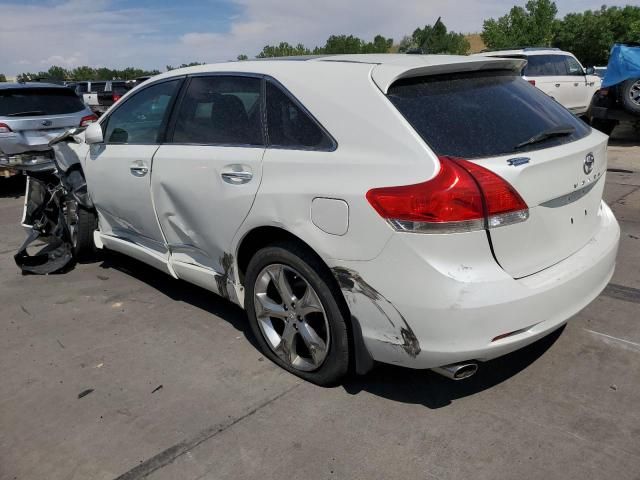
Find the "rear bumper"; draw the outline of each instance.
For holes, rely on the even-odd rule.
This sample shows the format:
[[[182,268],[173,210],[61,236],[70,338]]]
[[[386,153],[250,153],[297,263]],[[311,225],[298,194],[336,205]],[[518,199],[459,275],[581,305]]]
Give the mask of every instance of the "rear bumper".
[[[607,120],[620,121],[635,121],[640,120],[640,116],[632,114],[620,108],[598,107],[591,107],[588,115],[592,118]]]
[[[359,322],[366,347],[374,360],[415,368],[429,368],[467,360],[489,360],[526,346],[556,329],[591,302],[605,287],[613,273],[620,234],[619,227],[610,209],[602,202],[598,233],[580,250],[561,262],[538,273],[516,280],[504,272],[492,258],[484,232],[450,235],[432,235],[426,250],[420,234],[395,234],[377,259],[366,262],[335,261],[333,270],[353,315]],[[492,339],[511,332],[517,332],[498,340]]]

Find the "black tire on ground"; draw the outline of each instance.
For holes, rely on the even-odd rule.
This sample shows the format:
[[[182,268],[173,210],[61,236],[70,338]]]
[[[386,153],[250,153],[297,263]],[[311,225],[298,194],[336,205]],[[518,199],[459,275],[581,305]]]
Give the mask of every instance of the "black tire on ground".
[[[98,221],[96,213],[79,205],[77,207],[77,221],[74,238],[72,239],[73,253],[77,261],[89,262],[96,259],[98,251],[94,242],[93,234],[98,225]]]
[[[275,243],[260,250],[250,260],[245,277],[245,307],[252,331],[263,353],[276,364],[301,378],[321,386],[335,386],[349,371],[349,349],[348,328],[336,296],[341,294],[332,281],[331,274],[321,260],[305,247],[290,241]],[[256,313],[254,292],[258,276],[263,269],[271,264],[280,264],[293,268],[313,287],[325,311],[329,327],[329,349],[326,357],[318,369],[311,371],[303,371],[295,368],[283,360],[271,349],[260,328]]]
[[[640,79],[636,78],[627,80],[621,85],[621,100],[625,109],[631,113],[636,114],[640,114]]]
[[[610,136],[615,127],[617,126],[618,122],[614,120],[605,119],[593,118],[590,123],[592,127],[596,129],[605,134]]]

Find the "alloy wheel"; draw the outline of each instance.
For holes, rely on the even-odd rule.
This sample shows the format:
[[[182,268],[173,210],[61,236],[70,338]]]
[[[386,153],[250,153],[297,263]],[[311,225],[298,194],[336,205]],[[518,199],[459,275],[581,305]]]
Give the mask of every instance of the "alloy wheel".
[[[629,96],[632,102],[635,104],[640,106],[640,80],[634,83],[629,90]]]
[[[271,350],[282,360],[293,368],[303,371],[312,371],[318,369],[325,360],[329,349],[330,331],[326,313],[317,293],[308,281],[297,271],[291,267],[281,264],[271,264],[262,269],[255,282],[254,295],[255,312],[259,327]]]

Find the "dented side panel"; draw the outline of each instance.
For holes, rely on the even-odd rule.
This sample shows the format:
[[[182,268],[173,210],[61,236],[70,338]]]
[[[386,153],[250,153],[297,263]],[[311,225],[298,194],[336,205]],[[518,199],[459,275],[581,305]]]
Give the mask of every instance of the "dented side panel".
[[[234,260],[232,242],[235,235],[251,208],[261,181],[264,148],[239,148],[198,145],[162,145],[154,156],[151,183],[152,196],[159,223],[170,251],[170,260],[179,278],[196,283],[236,302]],[[242,183],[228,183],[223,173],[240,170],[252,173],[249,181]]]

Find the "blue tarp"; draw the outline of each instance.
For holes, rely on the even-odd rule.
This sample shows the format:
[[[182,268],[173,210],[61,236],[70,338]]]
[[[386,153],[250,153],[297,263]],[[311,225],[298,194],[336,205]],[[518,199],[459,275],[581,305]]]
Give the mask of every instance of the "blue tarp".
[[[613,86],[632,78],[640,78],[640,47],[633,47],[619,44],[615,44],[611,51],[608,65],[602,85],[603,88]]]

